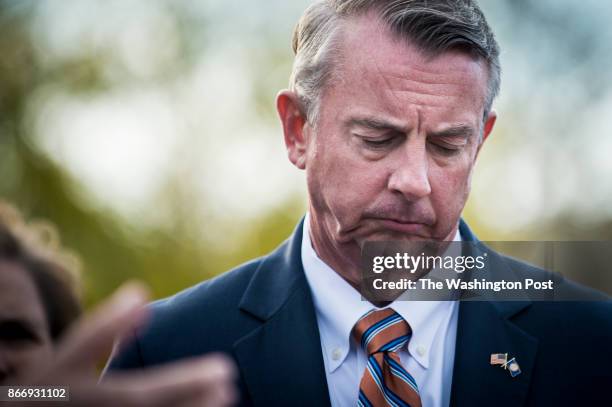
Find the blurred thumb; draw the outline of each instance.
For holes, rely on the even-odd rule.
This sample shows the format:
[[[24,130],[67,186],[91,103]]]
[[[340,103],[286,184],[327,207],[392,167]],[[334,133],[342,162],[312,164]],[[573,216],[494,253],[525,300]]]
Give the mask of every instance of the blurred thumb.
[[[62,366],[91,366],[99,362],[101,358],[107,356],[112,347],[115,338],[124,335],[135,326],[142,324],[147,315],[146,305],[149,299],[148,290],[143,284],[136,282],[128,282],[122,286],[107,300],[100,305],[89,315],[79,320],[62,341],[58,350],[58,356],[56,360]]]

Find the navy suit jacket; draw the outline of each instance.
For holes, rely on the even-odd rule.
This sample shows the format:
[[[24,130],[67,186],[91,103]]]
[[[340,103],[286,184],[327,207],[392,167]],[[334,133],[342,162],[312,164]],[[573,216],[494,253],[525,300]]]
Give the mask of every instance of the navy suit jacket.
[[[302,222],[291,237],[271,254],[244,264],[226,273],[152,304],[152,321],[108,363],[109,370],[141,368],[212,352],[226,352],[234,359],[239,369],[240,406],[329,406],[330,402],[317,323],[310,290],[304,274],[301,259]],[[451,395],[451,406],[612,406],[612,303],[608,300],[592,302],[484,301],[460,303]],[[521,374],[512,378],[507,370],[490,365],[490,354],[499,352],[509,353],[520,363]],[[540,273],[532,266],[505,258],[513,268],[530,275]],[[476,239],[463,221],[460,229],[464,240]]]

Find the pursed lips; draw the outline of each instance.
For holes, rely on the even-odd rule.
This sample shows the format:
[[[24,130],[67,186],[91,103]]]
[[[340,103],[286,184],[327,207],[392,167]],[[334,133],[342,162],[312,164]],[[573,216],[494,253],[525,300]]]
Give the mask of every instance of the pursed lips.
[[[397,231],[402,233],[413,234],[421,235],[423,231],[427,229],[432,223],[428,220],[423,219],[405,218],[383,217],[370,218],[382,226],[386,229]]]

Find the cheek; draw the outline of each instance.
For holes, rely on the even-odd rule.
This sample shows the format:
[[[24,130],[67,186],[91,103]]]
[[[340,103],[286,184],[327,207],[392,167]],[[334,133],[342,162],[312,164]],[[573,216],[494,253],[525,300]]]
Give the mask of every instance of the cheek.
[[[308,186],[313,200],[317,200],[320,206],[333,213],[335,217],[341,221],[351,222],[362,213],[364,209],[374,201],[381,190],[385,188],[385,176],[386,170],[375,162],[366,161],[354,151],[351,145],[339,137],[329,138],[328,143],[316,145],[314,152],[309,158],[309,163],[307,169]]]
[[[439,216],[445,214],[452,218],[457,216],[462,210],[469,194],[472,168],[472,163],[467,160],[465,162],[457,163],[457,165],[442,167],[434,167],[431,173],[432,201]]]

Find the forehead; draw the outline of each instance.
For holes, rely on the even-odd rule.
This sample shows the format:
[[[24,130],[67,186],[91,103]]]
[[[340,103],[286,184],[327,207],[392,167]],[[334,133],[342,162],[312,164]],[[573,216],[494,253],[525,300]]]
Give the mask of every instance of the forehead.
[[[457,50],[449,50],[435,56],[431,56],[412,44],[407,39],[399,38],[377,17],[371,13],[347,19],[342,26],[337,43],[338,62],[334,68],[336,74],[330,88],[332,92],[341,93],[343,97],[350,98],[356,109],[360,107],[380,109],[394,115],[412,114],[417,110],[428,113],[431,118],[465,121],[473,116],[482,118],[488,78],[486,64],[468,53]]]
[[[0,321],[10,319],[15,319],[24,320],[35,326],[42,327],[46,326],[46,321],[44,312],[38,292],[32,280],[23,267],[17,264],[0,260],[0,296]]]

